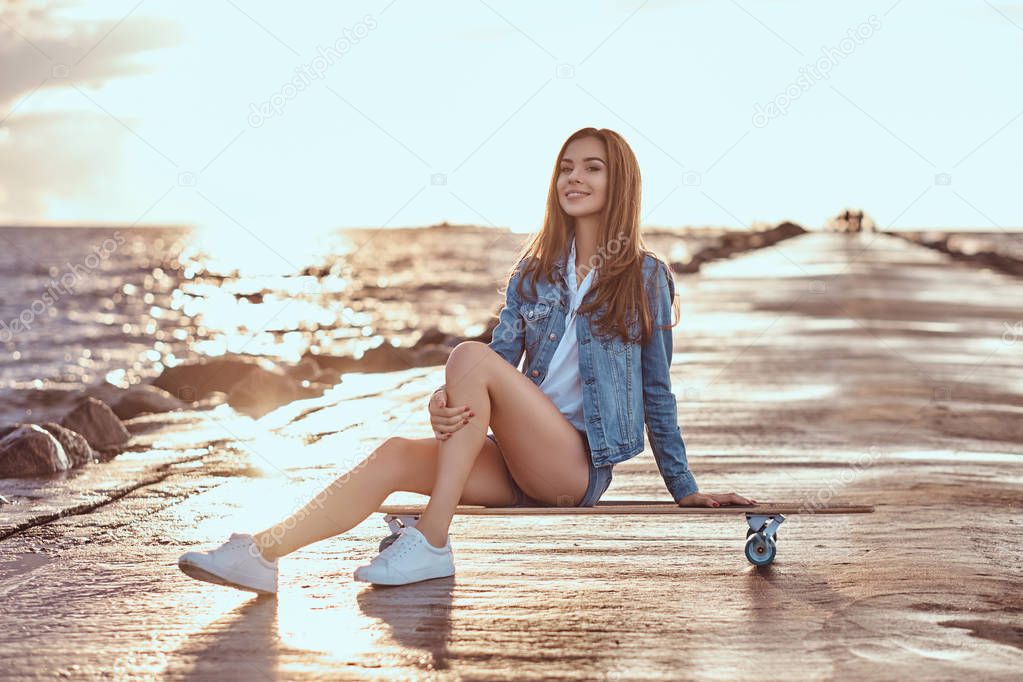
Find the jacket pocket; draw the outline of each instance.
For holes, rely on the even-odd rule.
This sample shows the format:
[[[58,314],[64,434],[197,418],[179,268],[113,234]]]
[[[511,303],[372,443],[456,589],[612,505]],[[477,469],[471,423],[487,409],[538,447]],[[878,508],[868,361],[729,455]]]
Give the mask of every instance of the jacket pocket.
[[[526,348],[529,352],[531,361],[535,357],[547,328],[553,308],[550,302],[539,301],[535,303],[527,303],[520,306],[519,310],[523,323]]]
[[[628,344],[624,343],[617,335],[610,338],[602,338],[600,342],[603,348],[609,353],[616,355],[620,355],[626,351]]]
[[[638,342],[636,340],[625,342],[617,333],[610,336],[600,336],[599,341],[602,346],[607,352],[618,355],[626,352],[629,346],[637,346]],[[638,327],[634,325],[629,328],[629,333],[634,340],[638,336]]]

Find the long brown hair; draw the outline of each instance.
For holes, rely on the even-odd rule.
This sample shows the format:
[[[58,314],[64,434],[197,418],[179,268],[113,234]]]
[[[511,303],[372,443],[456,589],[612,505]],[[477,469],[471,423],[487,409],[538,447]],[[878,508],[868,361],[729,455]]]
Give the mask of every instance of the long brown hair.
[[[556,157],[549,188],[543,227],[522,249],[508,278],[508,284],[524,259],[516,291],[520,297],[532,302],[536,301],[535,282],[538,275],[553,285],[553,270],[557,259],[563,258],[569,247],[569,233],[575,230],[574,218],[563,211],[559,199],[557,184],[561,161],[568,145],[578,138],[594,137],[603,141],[607,152],[608,190],[598,235],[597,263],[589,264],[597,271],[594,282],[577,311],[581,317],[597,310],[599,315],[593,319],[599,335],[608,338],[616,335],[625,343],[636,342],[645,345],[653,331],[654,318],[648,302],[642,276],[642,264],[646,253],[657,258],[658,270],[654,271],[652,284],[656,283],[660,267],[668,268],[645,244],[640,232],[641,176],[636,156],[622,136],[611,129],[587,127],[577,131],[567,138]],[[673,322],[658,329],[670,329],[676,325],[679,306],[677,296],[672,302]],[[630,338],[629,328],[637,319],[638,310],[640,338]],[[533,284],[531,295],[524,292],[523,284],[528,275]]]

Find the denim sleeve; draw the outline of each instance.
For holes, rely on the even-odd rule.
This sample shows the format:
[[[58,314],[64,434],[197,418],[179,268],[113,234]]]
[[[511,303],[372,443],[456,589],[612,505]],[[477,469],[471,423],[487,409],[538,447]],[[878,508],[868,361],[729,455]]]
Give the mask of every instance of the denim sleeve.
[[[672,329],[655,329],[648,342],[642,349],[643,396],[645,419],[648,437],[660,473],[675,502],[697,491],[698,487],[688,465],[685,447],[679,426],[676,398],[672,391],[670,372],[673,350]],[[675,288],[670,269],[659,259],[656,263],[655,285],[647,284],[647,290],[655,325],[670,325]]]
[[[492,333],[492,340],[488,345],[514,367],[518,368],[525,348],[524,339],[525,331],[519,312],[520,301],[517,292],[517,286],[523,262],[520,262],[510,280],[506,295],[506,303],[499,315],[499,320]]]

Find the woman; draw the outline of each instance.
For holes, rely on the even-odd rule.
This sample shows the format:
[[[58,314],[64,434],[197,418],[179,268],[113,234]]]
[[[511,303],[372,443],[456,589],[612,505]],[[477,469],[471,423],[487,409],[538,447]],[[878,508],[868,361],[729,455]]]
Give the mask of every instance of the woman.
[[[375,512],[392,492],[407,491],[431,496],[419,522],[400,531],[397,539],[368,564],[355,570],[355,580],[394,585],[454,575],[454,560],[447,533],[456,505],[593,506],[611,483],[613,466],[644,450],[644,422],[657,466],[673,499],[681,506],[749,505],[757,502],[737,494],[701,494],[687,463],[669,372],[672,355],[672,319],[676,306],[673,280],[667,266],[644,247],[639,231],[641,184],[639,167],[631,149],[620,135],[607,129],[584,128],[571,135],[561,148],[550,185],[544,224],[510,274],[505,304],[489,345],[468,340],[453,348],[445,367],[446,384],[434,393],[429,407],[435,438],[389,438],[350,472],[335,481],[291,517],[254,535],[235,533],[221,546],[209,552],[188,552],[179,559],[181,569],[195,578],[257,592],[277,592],[277,559],[311,543],[345,532]]]

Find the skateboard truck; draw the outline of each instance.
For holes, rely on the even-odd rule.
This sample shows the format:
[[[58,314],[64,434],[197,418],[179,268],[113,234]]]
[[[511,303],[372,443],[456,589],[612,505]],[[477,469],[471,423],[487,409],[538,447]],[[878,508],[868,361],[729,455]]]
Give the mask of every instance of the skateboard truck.
[[[400,530],[407,527],[414,527],[420,518],[420,514],[386,514],[384,520],[391,531],[391,535],[387,536],[379,543],[379,551],[382,551],[396,540],[399,536]]]
[[[745,555],[750,562],[757,566],[766,566],[773,561],[776,553],[777,533],[778,528],[784,521],[786,517],[782,514],[759,514],[748,511],[745,516],[749,526],[745,548]]]

